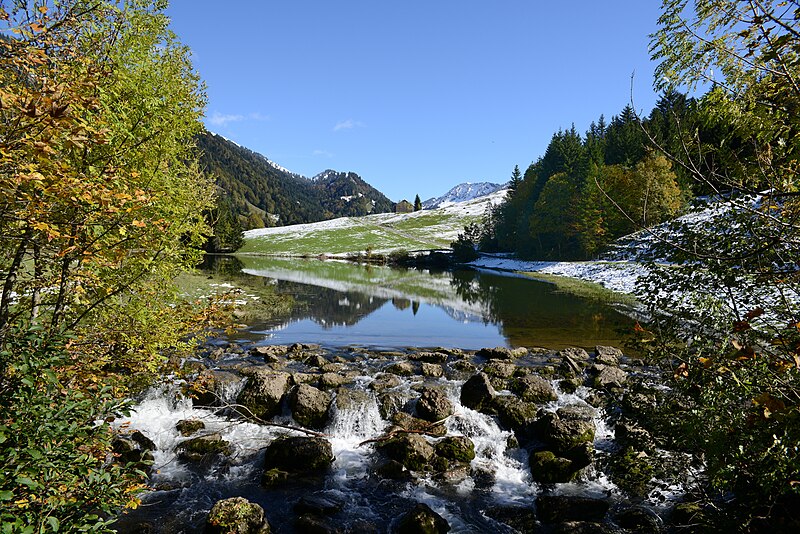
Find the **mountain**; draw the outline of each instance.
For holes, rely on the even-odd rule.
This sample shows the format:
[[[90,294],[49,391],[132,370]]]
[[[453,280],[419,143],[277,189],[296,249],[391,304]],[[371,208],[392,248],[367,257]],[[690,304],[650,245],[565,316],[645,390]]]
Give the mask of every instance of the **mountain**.
[[[447,206],[454,203],[462,202],[489,195],[505,187],[506,185],[486,182],[472,183],[467,182],[455,186],[442,196],[435,198],[428,199],[422,203],[423,209],[433,209]]]
[[[195,139],[200,153],[200,166],[213,177],[220,193],[221,204],[234,213],[244,228],[256,228],[314,222],[344,216],[356,216],[393,211],[394,203],[354,173],[328,170],[312,179],[293,173],[270,160],[266,157],[211,132],[204,132]]]

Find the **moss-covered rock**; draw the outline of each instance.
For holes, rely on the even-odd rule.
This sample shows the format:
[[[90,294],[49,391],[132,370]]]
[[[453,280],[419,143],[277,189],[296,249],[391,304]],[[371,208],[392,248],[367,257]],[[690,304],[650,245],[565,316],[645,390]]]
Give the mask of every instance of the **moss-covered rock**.
[[[207,534],[269,534],[270,526],[264,516],[264,511],[262,507],[241,497],[235,497],[219,501],[213,506],[207,518],[205,532]]]
[[[619,487],[628,494],[636,496],[642,496],[647,494],[649,489],[649,484],[655,473],[655,469],[652,464],[650,457],[645,452],[637,451],[631,447],[627,447],[613,456],[610,462],[611,480]]]
[[[176,449],[179,459],[190,462],[199,463],[206,463],[212,461],[219,456],[227,456],[231,454],[232,450],[230,443],[225,440],[217,433],[197,437],[185,441],[179,444]]]
[[[424,388],[415,408],[420,418],[427,421],[434,422],[442,420],[453,414],[453,406],[443,390],[436,388]]]
[[[431,469],[430,461],[434,458],[435,452],[434,447],[422,436],[418,434],[405,434],[388,440],[380,444],[381,450],[390,458],[400,463],[409,470],[416,471],[425,471]]]
[[[463,406],[479,411],[483,412],[491,409],[492,400],[495,396],[496,392],[487,375],[483,373],[479,373],[473,376],[462,385],[460,399]]]
[[[287,373],[274,371],[270,369],[257,368],[242,371],[249,378],[238,398],[238,403],[245,407],[255,416],[261,419],[269,419],[279,413],[281,401],[291,386],[291,376]]]
[[[206,427],[203,421],[196,419],[185,419],[177,422],[175,427],[182,436],[187,437],[192,435]]]
[[[292,473],[311,473],[325,470],[333,463],[334,457],[330,443],[323,438],[298,436],[282,438],[272,441],[265,451],[264,470],[278,469]]]
[[[289,405],[291,409],[293,418],[300,424],[309,428],[322,429],[328,421],[328,410],[332,400],[332,396],[328,393],[306,384],[301,384],[293,389],[289,396]]]
[[[396,534],[444,534],[450,530],[450,526],[444,518],[435,512],[427,505],[423,503],[418,503],[409,511],[400,518],[393,532]]]
[[[525,376],[517,378],[512,382],[511,389],[518,394],[521,399],[528,402],[543,403],[556,400],[558,398],[556,393],[550,382],[534,374],[530,374]]]
[[[447,436],[435,444],[435,451],[437,455],[452,461],[467,463],[471,462],[475,457],[475,450],[473,442],[468,438],[464,436]]]
[[[539,451],[531,454],[529,460],[531,474],[534,481],[547,484],[568,482],[574,479],[578,471],[571,460],[556,456],[552,451]]]

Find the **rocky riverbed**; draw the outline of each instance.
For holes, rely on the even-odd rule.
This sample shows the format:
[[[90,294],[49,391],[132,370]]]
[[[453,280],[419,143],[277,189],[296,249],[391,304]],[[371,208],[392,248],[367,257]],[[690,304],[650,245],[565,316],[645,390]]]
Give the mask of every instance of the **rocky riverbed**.
[[[120,434],[116,448],[126,461],[145,460],[151,487],[140,508],[119,518],[119,532],[518,532],[658,532],[675,530],[691,521],[692,507],[682,502],[687,485],[699,471],[688,456],[667,450],[648,433],[649,415],[668,406],[670,393],[660,386],[657,373],[613,347],[571,348],[556,352],[525,348],[369,350],[357,347],[329,348],[306,344],[245,346],[220,341],[193,360],[182,362],[180,376],[147,393],[129,417],[115,422]]]

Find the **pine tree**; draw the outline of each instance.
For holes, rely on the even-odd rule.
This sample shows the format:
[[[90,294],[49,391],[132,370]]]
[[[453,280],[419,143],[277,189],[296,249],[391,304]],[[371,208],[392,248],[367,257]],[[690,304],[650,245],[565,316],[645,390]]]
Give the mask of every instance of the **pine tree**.
[[[414,211],[420,211],[422,208],[422,203],[420,198],[418,194],[415,196],[414,205]]]

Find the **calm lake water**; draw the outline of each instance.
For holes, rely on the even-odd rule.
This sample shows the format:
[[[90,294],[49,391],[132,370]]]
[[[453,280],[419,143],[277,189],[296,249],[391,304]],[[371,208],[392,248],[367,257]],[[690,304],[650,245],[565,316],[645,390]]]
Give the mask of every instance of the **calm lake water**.
[[[290,314],[264,321],[256,317],[249,318],[248,340],[266,344],[316,343],[326,346],[354,345],[379,348],[440,346],[473,349],[492,346],[561,348],[568,346],[620,345],[625,332],[631,329],[633,320],[608,305],[557,291],[554,285],[524,277],[505,276],[484,272],[466,271],[444,272],[361,265],[348,262],[252,257],[216,257],[217,269],[223,263],[225,270],[242,272],[251,283],[271,285],[279,293],[291,295],[296,303]]]

